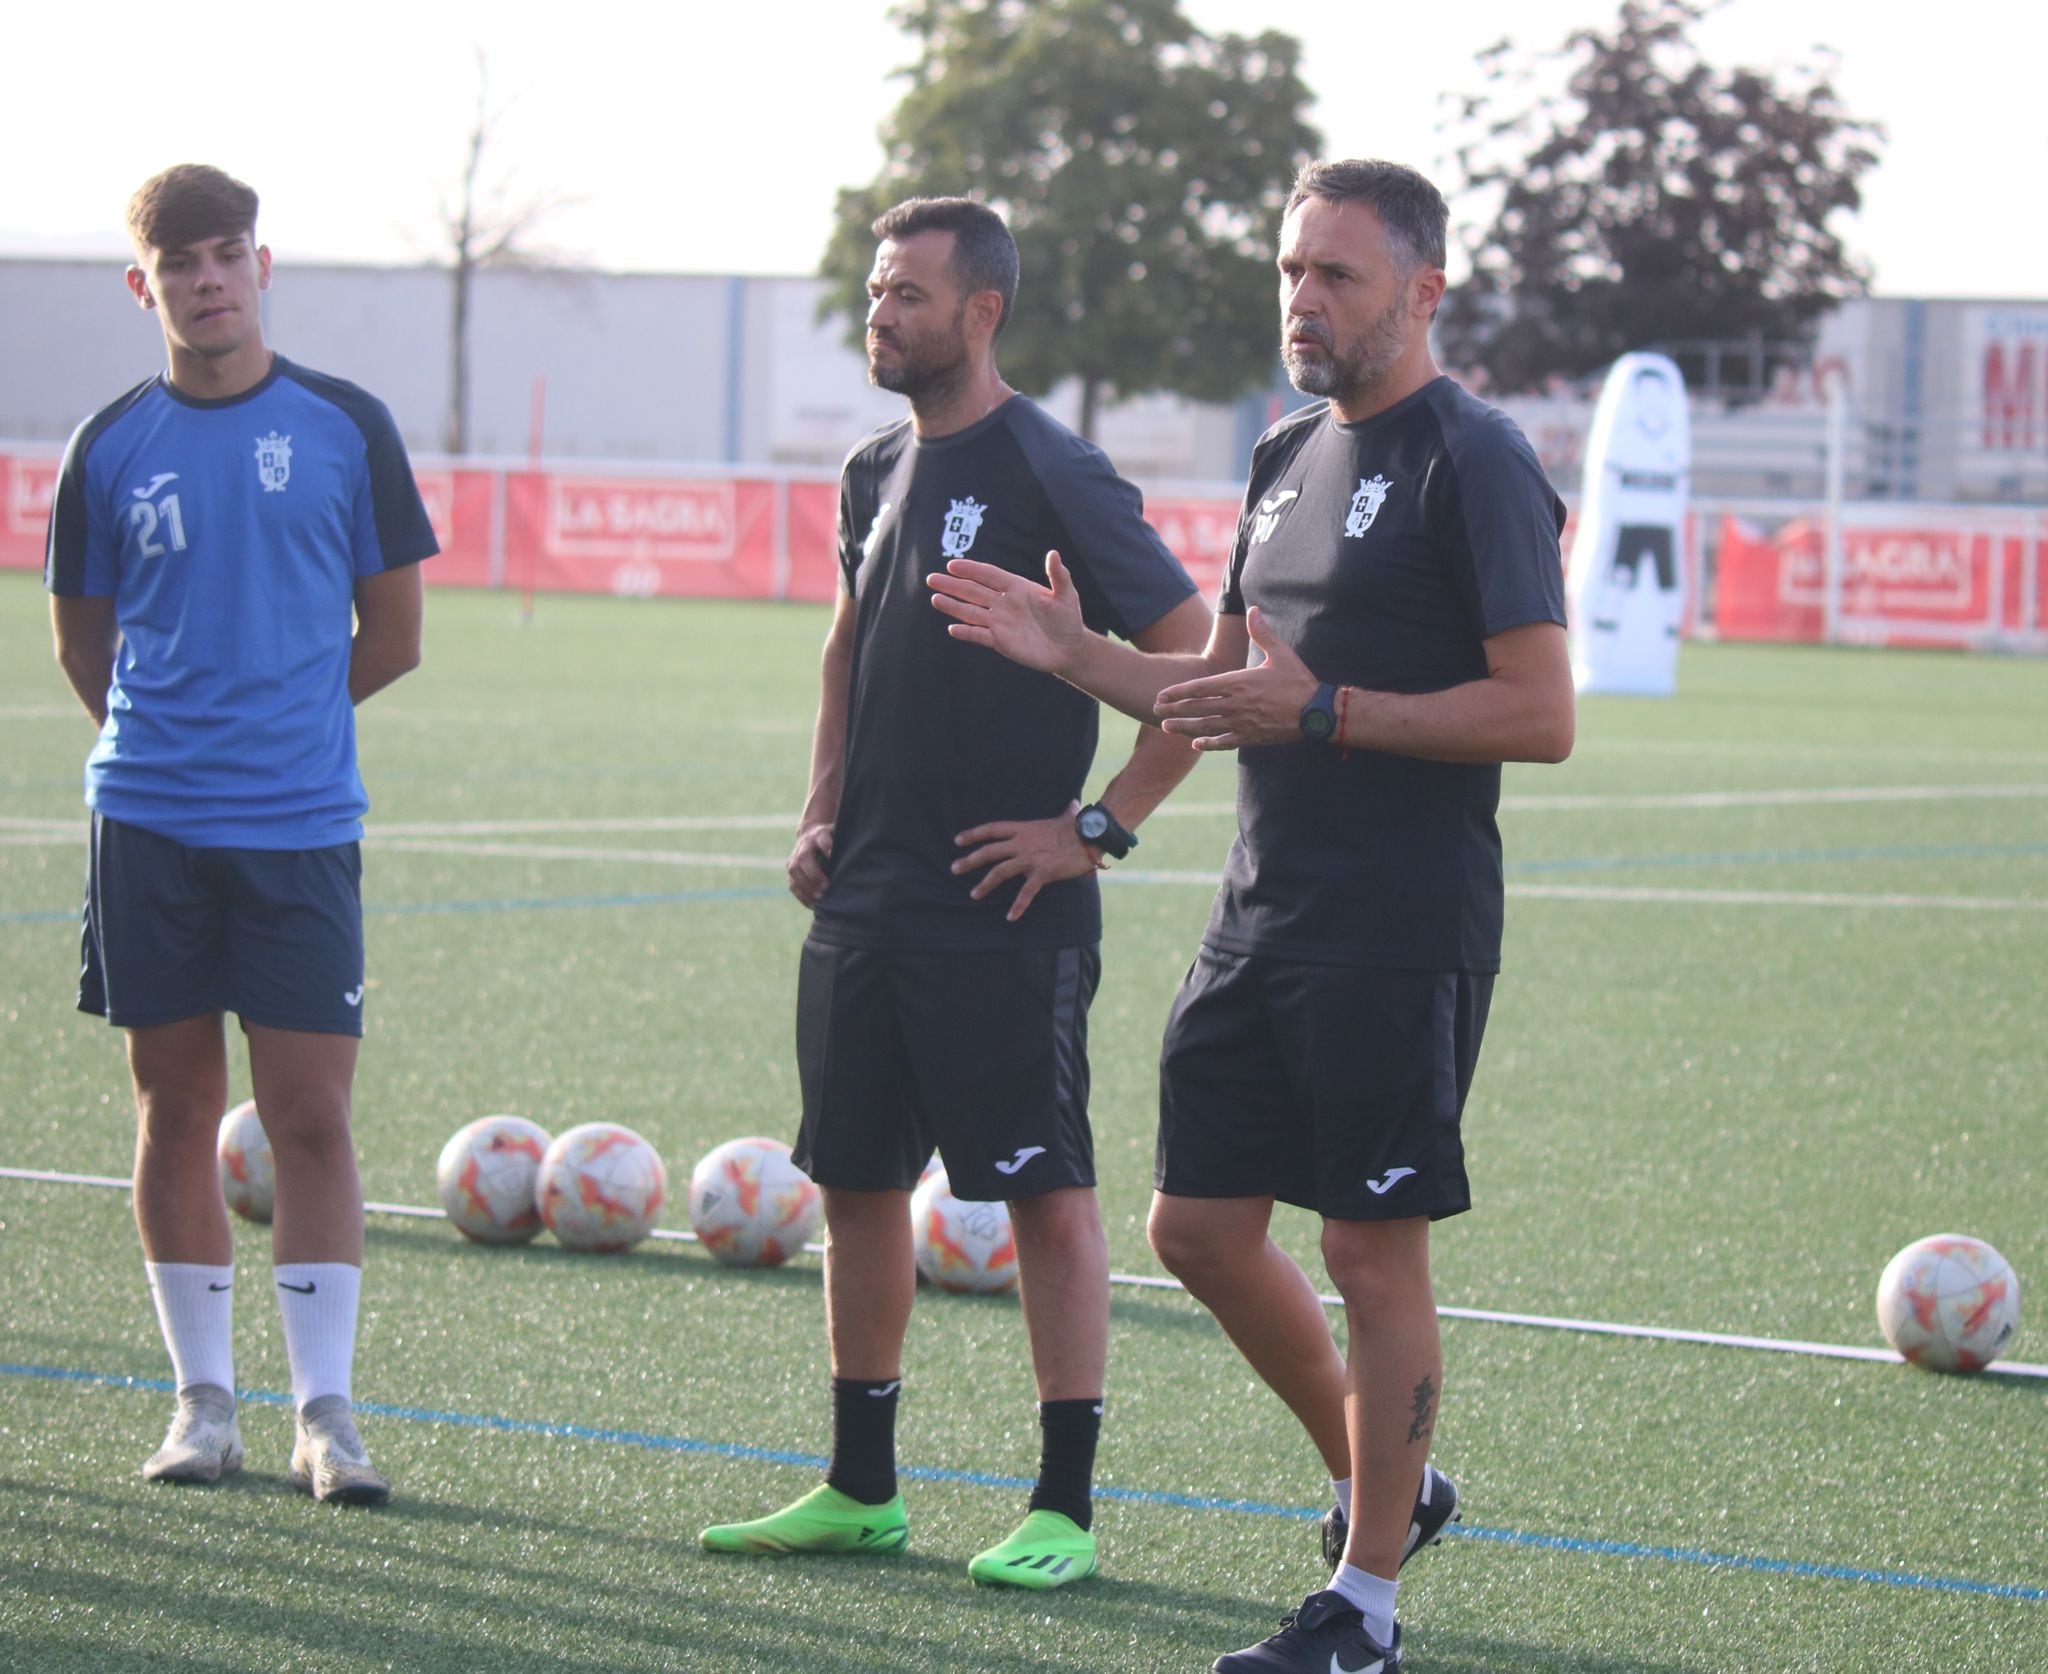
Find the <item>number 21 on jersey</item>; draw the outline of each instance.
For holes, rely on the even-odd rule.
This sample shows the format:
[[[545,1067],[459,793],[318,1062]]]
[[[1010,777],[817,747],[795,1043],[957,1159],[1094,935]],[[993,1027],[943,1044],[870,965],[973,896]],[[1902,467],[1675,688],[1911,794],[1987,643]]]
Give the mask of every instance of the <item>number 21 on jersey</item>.
[[[168,551],[185,551],[187,545],[178,495],[172,492],[157,503],[142,498],[131,502],[127,512],[130,528],[137,538],[139,554],[145,557],[161,557]],[[158,538],[161,532],[168,544]]]

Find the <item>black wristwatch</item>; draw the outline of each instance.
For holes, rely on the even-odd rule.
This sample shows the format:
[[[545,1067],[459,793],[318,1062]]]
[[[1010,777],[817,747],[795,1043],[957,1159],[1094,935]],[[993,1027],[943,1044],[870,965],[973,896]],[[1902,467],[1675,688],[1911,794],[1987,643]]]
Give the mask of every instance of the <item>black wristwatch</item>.
[[[1336,702],[1338,688],[1335,683],[1326,682],[1319,685],[1311,698],[1300,711],[1299,723],[1304,738],[1310,742],[1327,743],[1335,739],[1338,729]]]
[[[1138,845],[1139,837],[1122,826],[1103,804],[1095,803],[1081,808],[1075,817],[1075,830],[1082,840],[1110,857],[1121,859]]]

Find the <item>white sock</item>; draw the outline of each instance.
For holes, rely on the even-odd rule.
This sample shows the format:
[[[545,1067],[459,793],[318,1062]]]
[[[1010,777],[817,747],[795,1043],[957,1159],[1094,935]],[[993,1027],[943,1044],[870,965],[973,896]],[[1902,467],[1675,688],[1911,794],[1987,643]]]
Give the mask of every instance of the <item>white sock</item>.
[[[1329,1582],[1328,1590],[1337,1592],[1361,1612],[1367,1630],[1382,1647],[1391,1648],[1395,1622],[1395,1602],[1398,1584],[1396,1580],[1380,1578],[1349,1564],[1340,1564]]]
[[[274,1287],[280,1310],[295,1404],[301,1411],[310,1401],[329,1394],[352,1399],[352,1375],[361,1269],[346,1263],[288,1263],[274,1266]]]
[[[1351,1510],[1352,1479],[1348,1477],[1340,1479],[1333,1476],[1330,1480],[1337,1509],[1348,1521]]]
[[[234,1393],[232,1353],[232,1300],[233,1266],[145,1262],[145,1270],[178,1388],[211,1383]]]

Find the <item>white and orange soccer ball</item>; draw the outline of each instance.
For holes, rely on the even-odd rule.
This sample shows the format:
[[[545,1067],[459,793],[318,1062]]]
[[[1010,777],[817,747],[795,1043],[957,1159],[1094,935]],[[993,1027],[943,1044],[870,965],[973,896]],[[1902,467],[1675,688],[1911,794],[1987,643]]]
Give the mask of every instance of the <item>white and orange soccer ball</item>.
[[[2008,1262],[1987,1242],[1961,1234],[1939,1234],[1911,1243],[1890,1260],[1879,1281],[1877,1300],[1878,1322],[1887,1341],[1909,1362],[1938,1372],[1980,1371],[2011,1346],[2020,1324],[2020,1283]]]
[[[536,1181],[536,1198],[542,1221],[563,1245],[574,1249],[610,1253],[629,1249],[645,1238],[656,1223],[667,1193],[666,1171],[658,1153],[648,1141],[624,1125],[600,1122],[577,1125],[556,1138],[543,1155]]]
[[[464,1236],[481,1243],[505,1245],[529,1242],[543,1229],[536,1193],[539,1168],[553,1137],[538,1124],[513,1114],[484,1116],[464,1126],[451,1137],[439,1155],[436,1172],[438,1197],[449,1219]]]
[[[919,1272],[931,1283],[945,1290],[970,1293],[998,1293],[1011,1289],[1017,1281],[1016,1247],[1008,1210],[1005,1204],[964,1201],[953,1196],[944,1170],[928,1172],[911,1196],[911,1215],[915,1257]]]
[[[798,1253],[817,1228],[822,1211],[822,1196],[813,1181],[792,1161],[789,1146],[768,1138],[741,1138],[717,1146],[697,1163],[691,1177],[688,1208],[692,1228],[705,1248],[720,1261],[735,1266],[776,1266]]]
[[[253,1100],[246,1100],[227,1111],[221,1121],[217,1142],[217,1164],[224,1197],[230,1209],[252,1222],[269,1223],[273,1218],[275,1178],[273,1153]]]

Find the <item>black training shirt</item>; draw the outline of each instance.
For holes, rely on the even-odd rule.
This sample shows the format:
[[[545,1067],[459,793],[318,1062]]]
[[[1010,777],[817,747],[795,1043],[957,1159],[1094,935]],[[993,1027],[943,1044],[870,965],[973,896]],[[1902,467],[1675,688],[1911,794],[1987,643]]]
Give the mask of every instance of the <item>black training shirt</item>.
[[[1219,613],[1241,615],[1253,603],[1320,681],[1403,694],[1438,691],[1487,676],[1484,639],[1530,622],[1565,623],[1559,539],[1565,512],[1522,432],[1504,415],[1440,376],[1398,405],[1357,424],[1338,423],[1322,403],[1285,418],[1258,442]],[[1499,970],[1504,885],[1497,825],[1500,766],[1437,762],[1304,741],[1240,751],[1239,828],[1205,938],[1214,948],[1311,962],[1483,973]]]
[[[949,949],[1064,947],[1100,939],[1100,895],[1092,875],[1047,886],[1015,926],[1003,919],[1018,886],[1006,884],[978,903],[969,898],[980,874],[952,875],[957,833],[985,822],[1061,816],[1082,792],[1097,740],[1097,703],[1059,679],[1018,667],[993,651],[950,638],[924,579],[954,557],[970,557],[1043,581],[1046,551],[1057,548],[1074,578],[1089,628],[1129,639],[1195,592],[1183,569],[1142,517],[1142,499],[1100,452],[1018,395],[975,424],[951,435],[920,441],[907,418],[868,437],[850,454],[841,478],[839,536],[842,583],[857,601],[842,792],[829,864],[831,884],[816,908],[813,935],[840,945]]]

